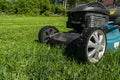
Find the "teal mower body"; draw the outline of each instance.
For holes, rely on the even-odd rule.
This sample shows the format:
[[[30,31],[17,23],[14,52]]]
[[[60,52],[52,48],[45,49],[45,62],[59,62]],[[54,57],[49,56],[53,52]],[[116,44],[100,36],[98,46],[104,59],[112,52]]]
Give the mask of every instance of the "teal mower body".
[[[106,34],[106,37],[107,37],[107,51],[110,51],[110,50],[116,50],[119,49],[120,46],[120,32],[119,29],[117,29],[118,25],[114,24],[114,23],[109,23],[105,25],[106,28],[108,28],[109,31],[111,29],[114,28],[114,30],[112,30]],[[116,29],[115,29],[116,28]]]

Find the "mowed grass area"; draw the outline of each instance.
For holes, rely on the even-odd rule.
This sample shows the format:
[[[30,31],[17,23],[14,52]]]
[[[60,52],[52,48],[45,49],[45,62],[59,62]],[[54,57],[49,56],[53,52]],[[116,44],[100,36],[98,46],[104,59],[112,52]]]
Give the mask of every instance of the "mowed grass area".
[[[69,30],[65,27],[65,23],[67,19],[67,17],[28,17],[10,16],[0,16],[0,80],[120,80],[120,51],[112,52],[107,52],[99,63],[95,64],[87,63],[79,63],[75,60],[73,60],[62,54],[65,52],[65,46],[61,46],[51,47],[48,45],[43,44],[39,43],[35,40],[37,40],[38,33],[41,28],[46,25],[53,25],[57,27],[61,32],[63,31],[67,31]]]

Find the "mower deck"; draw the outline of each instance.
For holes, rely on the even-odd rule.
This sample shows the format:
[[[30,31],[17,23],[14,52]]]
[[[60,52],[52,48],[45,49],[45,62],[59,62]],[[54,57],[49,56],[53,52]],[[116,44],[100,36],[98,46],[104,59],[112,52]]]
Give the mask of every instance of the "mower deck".
[[[64,32],[66,33],[57,33],[51,36],[50,39],[50,43],[53,44],[66,44],[66,45],[70,43],[74,40],[78,38],[80,35],[79,33],[70,33]]]

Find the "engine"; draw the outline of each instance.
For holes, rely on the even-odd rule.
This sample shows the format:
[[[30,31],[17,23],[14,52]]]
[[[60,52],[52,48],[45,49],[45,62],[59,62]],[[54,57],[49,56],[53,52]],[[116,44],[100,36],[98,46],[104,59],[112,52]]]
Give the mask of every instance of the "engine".
[[[96,13],[87,13],[85,16],[86,21],[85,19],[86,23],[85,21],[86,24],[86,27],[103,27],[105,24],[106,23],[109,21],[109,17],[105,15]]]
[[[69,28],[73,28],[78,31],[82,31],[84,28],[89,27],[103,27],[105,23],[109,21],[109,12],[103,4],[98,2],[94,2],[92,3],[79,5],[75,7],[68,12],[68,16],[67,27]]]
[[[82,31],[84,28],[89,27],[103,27],[105,23],[107,23],[109,20],[109,16],[108,16],[104,14],[97,13],[87,12],[75,12],[73,13],[68,13],[68,17],[67,26],[69,28],[73,28],[78,31]]]

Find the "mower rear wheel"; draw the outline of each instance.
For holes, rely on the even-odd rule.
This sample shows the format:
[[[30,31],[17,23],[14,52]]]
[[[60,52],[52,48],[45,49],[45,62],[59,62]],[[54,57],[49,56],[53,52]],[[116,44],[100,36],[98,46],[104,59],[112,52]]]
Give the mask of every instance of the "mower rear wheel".
[[[82,54],[81,58],[88,61],[93,63],[97,63],[103,56],[105,52],[106,48],[106,36],[104,30],[100,28],[88,28],[84,30],[80,38],[78,39],[80,40],[79,47],[80,45],[79,49],[81,56]]]
[[[44,43],[49,43],[50,37],[51,35],[55,35],[53,34],[60,32],[57,30],[58,29],[53,26],[45,26],[39,31],[38,38],[39,42]]]

